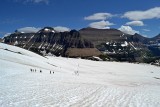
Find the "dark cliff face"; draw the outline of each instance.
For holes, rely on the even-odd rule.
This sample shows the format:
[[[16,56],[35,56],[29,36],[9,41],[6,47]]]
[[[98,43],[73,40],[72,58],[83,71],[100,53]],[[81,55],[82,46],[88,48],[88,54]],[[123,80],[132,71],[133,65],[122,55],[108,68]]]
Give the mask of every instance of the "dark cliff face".
[[[155,41],[155,43],[160,43],[160,34],[158,34],[158,35],[150,39],[153,41]]]
[[[79,31],[83,38],[84,37],[86,39],[90,40],[92,42],[96,45],[101,44],[99,43],[104,43],[108,41],[124,41],[125,39],[125,35],[122,34],[124,33],[116,29],[102,29],[88,28],[84,28]]]
[[[60,55],[64,56],[67,49],[70,48],[93,48],[93,44],[87,40],[83,39],[80,35],[78,31],[74,30],[72,30],[69,32],[57,32],[52,29],[46,28],[43,29],[36,33],[16,33],[10,35],[10,36],[3,38],[6,40],[3,42],[10,44],[15,45],[40,54],[44,54],[51,53],[58,56],[59,55]]]
[[[135,33],[137,34],[132,35],[128,35],[128,41],[132,42],[143,43],[147,43],[148,38],[144,37],[139,34]]]
[[[120,42],[128,41],[129,42],[143,43],[147,43],[147,42],[149,38],[144,37],[139,34],[136,34],[132,35],[126,34],[120,31],[121,30],[113,29],[102,29],[88,28],[84,28],[80,30],[80,33],[82,36],[83,37],[90,40],[96,44],[99,44],[101,41],[101,43],[113,41]]]

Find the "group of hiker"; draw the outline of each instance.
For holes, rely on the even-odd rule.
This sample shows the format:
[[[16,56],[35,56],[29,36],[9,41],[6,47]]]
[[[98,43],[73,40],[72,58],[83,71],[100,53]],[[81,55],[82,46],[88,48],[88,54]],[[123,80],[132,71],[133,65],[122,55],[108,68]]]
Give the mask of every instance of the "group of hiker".
[[[36,69],[30,69],[31,72],[36,72]]]
[[[52,72],[51,70],[50,73],[51,75],[53,73],[54,75],[54,71]]]
[[[79,76],[79,63],[77,67],[77,68],[74,72],[75,75]],[[37,71],[41,73],[42,73],[42,70],[39,70],[39,71],[35,69],[32,69],[31,67],[30,71],[32,72],[36,72]],[[55,74],[53,73],[55,72],[50,70],[49,73],[51,74]],[[61,67],[60,68],[61,70]]]
[[[32,72],[36,72],[38,70],[34,69],[31,68],[30,71]],[[50,71],[50,75],[51,74],[53,73],[54,75],[54,71]],[[42,70],[39,70],[40,73],[42,73]]]

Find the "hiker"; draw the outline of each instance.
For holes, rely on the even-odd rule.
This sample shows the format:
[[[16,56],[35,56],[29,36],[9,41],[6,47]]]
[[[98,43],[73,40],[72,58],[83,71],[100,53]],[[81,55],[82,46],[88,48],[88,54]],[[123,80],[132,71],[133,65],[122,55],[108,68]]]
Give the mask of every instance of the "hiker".
[[[50,73],[51,75],[51,70]]]
[[[75,75],[79,75],[78,71],[75,71]]]
[[[79,72],[77,70],[77,75],[79,75]]]
[[[53,73],[54,75],[54,70]]]
[[[29,70],[32,72],[32,69]]]
[[[40,72],[41,73],[42,73],[41,69]]]

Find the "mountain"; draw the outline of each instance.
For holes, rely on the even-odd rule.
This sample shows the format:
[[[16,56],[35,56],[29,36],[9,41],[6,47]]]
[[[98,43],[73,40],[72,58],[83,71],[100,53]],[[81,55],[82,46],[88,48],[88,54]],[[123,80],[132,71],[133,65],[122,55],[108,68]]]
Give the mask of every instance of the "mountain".
[[[80,30],[79,31],[83,38],[84,36],[84,38],[89,40],[93,43],[95,44],[93,45],[99,45],[97,44],[103,43],[109,41],[123,41],[125,40],[125,36],[123,35],[124,33],[116,29],[103,29],[89,28],[84,28]]]
[[[127,61],[134,61],[136,60],[135,56],[137,57],[141,57],[142,55],[138,53],[140,49],[143,49],[144,52],[148,51],[147,47],[145,46],[145,42],[146,44],[148,38],[142,36],[138,34],[131,35],[127,34],[124,33],[119,30],[115,29],[102,29],[88,28],[84,28],[79,31],[83,38],[84,38],[91,41],[97,49],[101,51],[101,52],[111,58],[108,59],[110,60]]]
[[[144,44],[148,42],[147,40],[150,38],[147,38],[139,34],[135,33],[134,35],[127,35],[128,37],[128,41],[132,42],[143,43]]]
[[[5,43],[18,46],[45,56],[46,55],[66,56],[67,57],[88,57],[105,55],[107,59],[108,60],[129,61],[138,61],[143,62],[142,59],[147,57],[160,56],[159,44],[160,42],[160,35],[155,36],[157,37],[152,38],[148,38],[144,37],[139,34],[130,35],[124,33],[119,30],[115,29],[107,29],[85,28],[78,30],[80,31],[74,30],[63,32],[58,32],[51,27],[46,27],[36,32],[38,33],[28,33],[20,32],[16,31],[16,32],[6,37],[4,37],[4,43]]]
[[[82,38],[78,31],[74,30],[72,30],[69,32],[58,32],[54,31],[54,29],[50,27],[46,27],[35,33],[22,33],[16,32],[12,34],[11,35],[4,38],[4,42],[10,44],[15,45],[40,54],[46,54],[50,53],[56,55],[60,55],[65,56],[65,52],[66,52],[68,48],[93,48],[93,44],[89,41],[85,39]]]
[[[158,43],[160,43],[160,34],[158,34],[158,35],[152,38],[151,37],[151,42]]]

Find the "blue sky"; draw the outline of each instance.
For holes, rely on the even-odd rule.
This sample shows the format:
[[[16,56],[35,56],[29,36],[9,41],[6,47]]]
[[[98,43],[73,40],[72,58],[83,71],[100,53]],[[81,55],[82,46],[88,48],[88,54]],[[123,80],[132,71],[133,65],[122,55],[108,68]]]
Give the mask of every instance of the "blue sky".
[[[115,28],[130,34],[139,33],[145,36],[150,37],[157,36],[160,32],[160,0],[1,0],[0,7],[0,37],[7,33],[11,33],[18,29],[25,30],[32,29],[32,31],[47,26],[49,26],[64,30],[69,29],[80,29],[86,27],[93,27],[102,29],[107,28]]]

